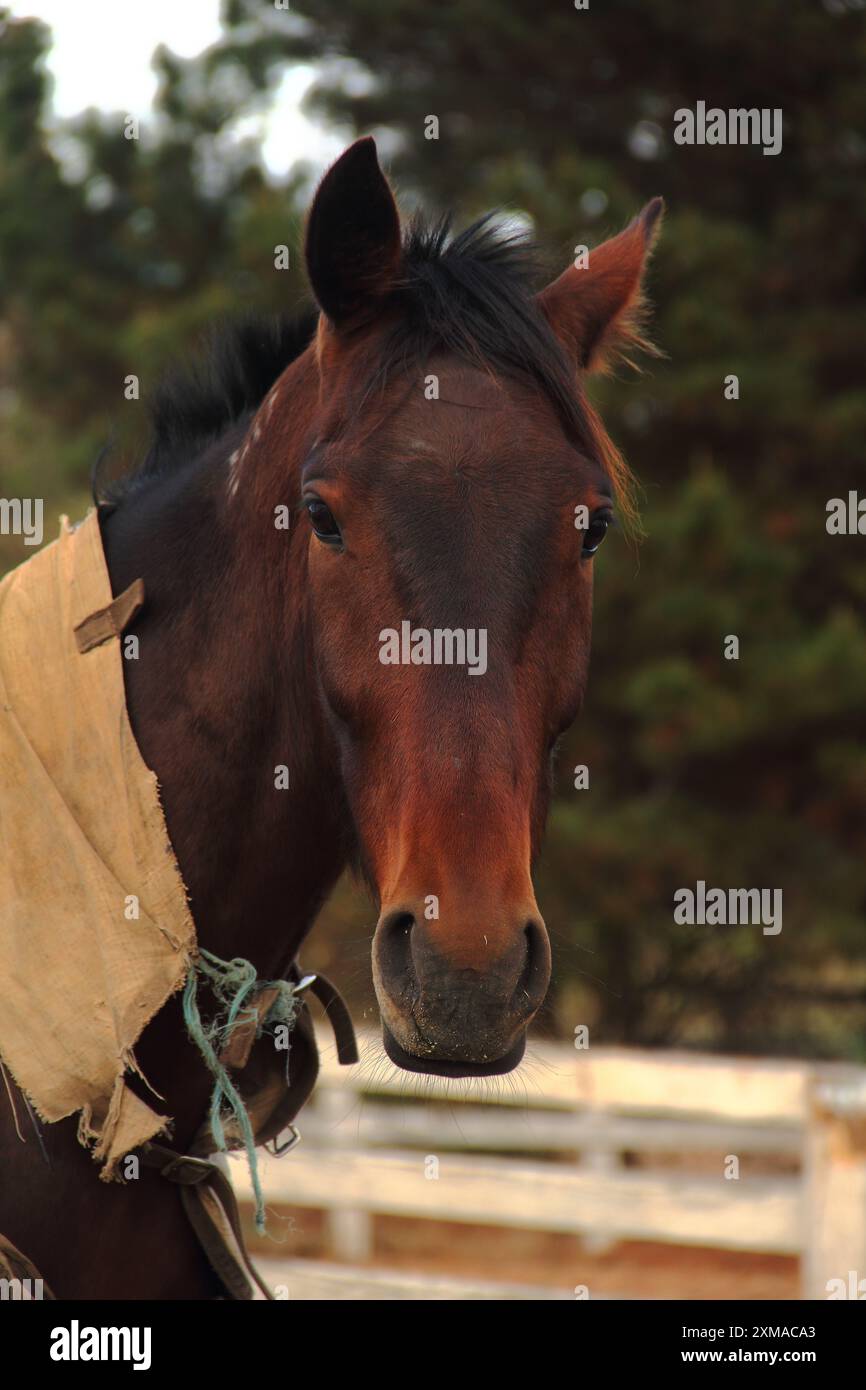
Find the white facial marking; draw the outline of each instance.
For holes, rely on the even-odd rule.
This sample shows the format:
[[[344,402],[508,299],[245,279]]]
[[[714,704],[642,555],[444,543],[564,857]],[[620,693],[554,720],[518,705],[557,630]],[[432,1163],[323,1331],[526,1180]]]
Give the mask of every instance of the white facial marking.
[[[230,497],[235,496],[240,486],[240,475],[241,469],[245,462],[251,443],[257,443],[261,436],[263,424],[267,424],[279,394],[277,386],[273,386],[268,393],[254,419],[251,437],[248,435],[242,447],[231,454],[228,461],[229,466],[228,492]]]
[[[229,457],[228,495],[232,498],[238,491],[240,480],[238,462],[239,464],[239,451],[235,450]]]

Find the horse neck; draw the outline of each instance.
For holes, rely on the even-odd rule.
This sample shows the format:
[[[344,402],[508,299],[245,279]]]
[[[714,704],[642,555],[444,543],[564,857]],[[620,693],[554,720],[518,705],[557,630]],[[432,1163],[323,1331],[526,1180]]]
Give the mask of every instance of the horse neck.
[[[124,503],[105,525],[106,551],[115,593],[140,575],[144,580],[147,606],[138,625],[140,658],[123,663],[130,719],[145,761],[157,774],[169,832],[189,895],[199,943],[224,958],[246,955],[264,978],[283,975],[345,863],[350,832],[335,748],[320,702],[306,596],[304,535],[275,528],[272,509],[261,511],[261,488],[231,488],[230,457],[238,452],[236,438],[229,438],[174,478],[154,482]],[[295,497],[286,482],[279,491],[288,503]],[[254,452],[244,460],[249,469],[257,466]]]

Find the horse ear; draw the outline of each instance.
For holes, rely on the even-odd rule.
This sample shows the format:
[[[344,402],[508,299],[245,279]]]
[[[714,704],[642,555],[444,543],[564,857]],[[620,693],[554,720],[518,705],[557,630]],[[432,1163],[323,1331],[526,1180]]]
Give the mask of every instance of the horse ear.
[[[320,308],[338,330],[353,327],[364,321],[391,287],[400,261],[401,241],[399,216],[393,195],[379,165],[374,140],[368,136],[353,143],[328,170],[318,188],[308,217],[305,253],[310,282]]]
[[[538,302],[556,334],[583,370],[602,371],[614,356],[624,356],[629,347],[654,351],[641,332],[643,273],[660,228],[663,200],[655,197],[624,231],[590,251],[585,269],[574,264],[538,295]]]

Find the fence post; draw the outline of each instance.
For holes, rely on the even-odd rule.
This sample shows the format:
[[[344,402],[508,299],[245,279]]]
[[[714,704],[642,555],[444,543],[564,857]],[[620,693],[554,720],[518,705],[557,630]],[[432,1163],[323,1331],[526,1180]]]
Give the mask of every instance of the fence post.
[[[807,1299],[866,1298],[866,1085],[860,1068],[830,1067],[816,1070],[809,1087],[804,1170],[805,1191],[802,1296]]]
[[[594,1103],[585,1111],[586,1139],[579,1166],[583,1170],[601,1177],[612,1177],[621,1169],[620,1155],[609,1143],[609,1111]],[[599,1256],[607,1253],[617,1244],[617,1239],[608,1232],[601,1229],[583,1231],[580,1242],[587,1254]]]
[[[329,1246],[334,1256],[342,1262],[353,1265],[366,1264],[373,1256],[373,1224],[371,1214],[363,1209],[334,1207],[327,1210],[326,1219]],[[354,1092],[328,1081],[319,1083],[320,1087],[315,1094],[315,1107],[322,1120],[322,1143],[331,1148],[354,1148],[354,1139],[350,1124],[346,1123],[348,1115],[359,1102]]]

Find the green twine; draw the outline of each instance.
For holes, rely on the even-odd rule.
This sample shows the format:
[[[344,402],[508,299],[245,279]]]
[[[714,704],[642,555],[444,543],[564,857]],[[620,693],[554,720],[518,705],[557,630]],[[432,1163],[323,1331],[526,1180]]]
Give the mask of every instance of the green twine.
[[[292,981],[258,981],[254,965],[243,957],[225,961],[201,947],[187,977],[183,1002],[183,1013],[187,1031],[199,1050],[214,1080],[210,1109],[210,1128],[218,1151],[227,1152],[223,1115],[226,1110],[233,1115],[242,1136],[255,1198],[255,1225],[260,1235],[265,1233],[265,1209],[259,1176],[254,1135],[246,1106],[219,1057],[239,1019],[256,1021],[258,1037],[266,1026],[282,1023],[292,1028],[300,1005]],[[211,1024],[203,1024],[198,1005],[198,985],[203,977],[221,1007]],[[251,992],[274,987],[280,991],[263,1020],[254,1004],[241,1013],[245,1001]]]

